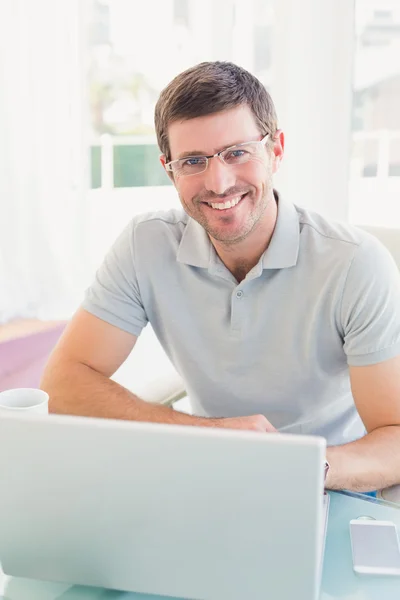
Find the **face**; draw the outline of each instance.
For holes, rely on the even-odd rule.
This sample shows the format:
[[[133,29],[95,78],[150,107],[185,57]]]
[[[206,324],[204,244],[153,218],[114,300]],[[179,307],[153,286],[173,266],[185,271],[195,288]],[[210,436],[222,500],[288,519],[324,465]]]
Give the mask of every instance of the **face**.
[[[201,224],[212,238],[226,244],[236,243],[247,237],[260,228],[267,219],[266,208],[273,197],[272,178],[283,152],[283,134],[278,131],[273,150],[261,145],[252,159],[243,164],[225,165],[219,157],[211,158],[205,171],[199,174],[174,177],[173,181],[184,209],[191,217]],[[171,155],[171,160],[188,156],[211,155],[233,145],[251,141],[261,140],[263,136],[257,126],[250,108],[246,104],[229,110],[202,117],[172,123],[168,130]],[[233,201],[234,206],[223,208],[227,201]],[[161,163],[165,165],[165,157],[161,156]]]

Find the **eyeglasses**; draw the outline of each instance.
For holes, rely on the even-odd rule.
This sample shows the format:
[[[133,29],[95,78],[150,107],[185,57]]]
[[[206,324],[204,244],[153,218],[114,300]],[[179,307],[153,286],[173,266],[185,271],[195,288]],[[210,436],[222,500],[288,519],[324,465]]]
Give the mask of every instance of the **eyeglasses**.
[[[264,145],[270,134],[268,132],[261,140],[242,143],[227,148],[213,155],[205,156],[189,156],[166,163],[165,167],[167,171],[171,171],[177,177],[195,175],[203,172],[207,169],[209,160],[216,157],[220,158],[223,163],[229,166],[241,165],[246,163],[258,155],[261,149]]]

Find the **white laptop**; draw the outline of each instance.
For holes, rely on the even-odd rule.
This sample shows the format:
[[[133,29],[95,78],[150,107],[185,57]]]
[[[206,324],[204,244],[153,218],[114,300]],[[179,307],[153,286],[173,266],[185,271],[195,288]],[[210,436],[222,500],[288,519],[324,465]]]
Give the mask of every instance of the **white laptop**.
[[[318,598],[324,542],[326,505],[323,500],[323,463],[325,455],[324,438],[193,427],[50,415],[13,415],[0,416],[0,560],[5,574],[192,599],[223,600],[263,599],[286,600],[297,598],[312,600]]]

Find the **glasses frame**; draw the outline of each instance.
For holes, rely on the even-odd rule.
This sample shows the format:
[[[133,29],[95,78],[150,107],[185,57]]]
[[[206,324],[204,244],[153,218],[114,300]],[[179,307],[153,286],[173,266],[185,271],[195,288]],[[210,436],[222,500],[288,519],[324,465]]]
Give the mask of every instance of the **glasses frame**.
[[[265,145],[266,141],[270,137],[270,133],[268,133],[260,140],[253,140],[234,145],[227,147],[220,151],[212,155],[189,155],[169,162],[164,165],[166,170],[173,173],[173,165],[183,160],[194,158],[200,158],[206,160],[205,167],[203,170],[196,173],[192,173],[184,175],[177,175],[180,177],[186,177],[196,175],[203,173],[207,170],[210,158],[218,158],[222,161],[224,165],[229,166],[240,166],[240,164],[246,164],[251,158],[243,163],[238,163],[238,165],[230,165],[226,163],[222,155],[227,152],[235,148],[239,148],[242,146],[246,146],[250,144],[254,144]]]

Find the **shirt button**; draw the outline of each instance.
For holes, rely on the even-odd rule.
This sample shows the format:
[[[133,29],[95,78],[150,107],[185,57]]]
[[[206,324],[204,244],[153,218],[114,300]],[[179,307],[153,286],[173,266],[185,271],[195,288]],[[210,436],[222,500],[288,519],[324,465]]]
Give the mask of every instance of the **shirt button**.
[[[243,291],[241,290],[240,290],[238,292],[237,290],[236,296],[239,300],[243,295]]]

